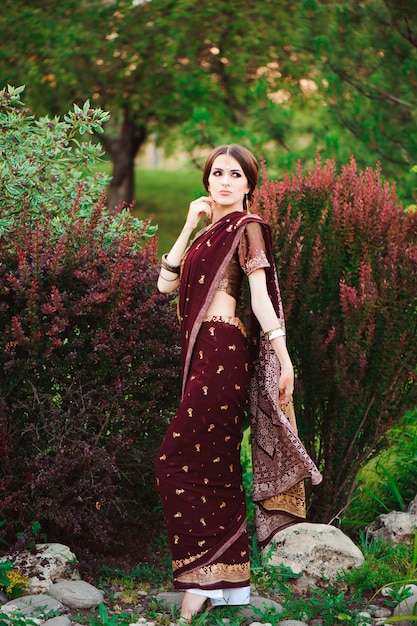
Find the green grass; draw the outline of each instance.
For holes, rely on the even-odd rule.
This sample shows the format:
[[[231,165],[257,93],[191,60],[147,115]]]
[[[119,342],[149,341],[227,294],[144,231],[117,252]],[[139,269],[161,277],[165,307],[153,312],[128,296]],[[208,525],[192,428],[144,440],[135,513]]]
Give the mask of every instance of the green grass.
[[[158,253],[168,252],[181,230],[185,220],[190,202],[205,193],[201,178],[201,173],[197,170],[181,170],[177,171],[167,170],[149,170],[137,169],[135,173],[136,179],[136,206],[133,213],[138,217],[143,218],[154,215],[152,222],[158,225],[157,235],[158,239]]]
[[[360,547],[366,559],[361,567],[340,574],[339,578],[323,588],[310,588],[306,594],[298,594],[290,588],[290,579],[297,577],[289,568],[272,566],[269,555],[252,550],[251,567],[251,583],[262,596],[274,599],[283,607],[283,613],[278,614],[273,609],[259,610],[259,621],[277,626],[283,618],[306,621],[313,626],[334,626],[348,622],[352,626],[364,625],[365,621],[358,611],[367,610],[370,604],[391,609],[400,601],[409,595],[407,584],[416,583],[417,539],[414,548],[404,545],[390,545],[363,537]],[[158,564],[154,548],[149,544],[150,561],[139,564],[128,572],[104,567],[98,587],[107,590],[109,610],[104,607],[91,611],[89,626],[126,626],[135,622],[134,613],[138,610],[140,615],[154,622],[155,626],[167,626],[178,618],[178,610],[166,607],[155,599],[156,592],[170,590],[172,584],[168,556],[164,553]],[[194,626],[222,626],[224,618],[228,618],[231,626],[242,626],[248,622],[238,615],[236,607],[222,607],[213,612],[198,615],[193,621]],[[147,597],[140,593],[137,589],[146,591]],[[84,621],[76,620],[81,623],[87,623],[84,615]],[[399,619],[389,618],[390,623]],[[162,544],[158,543],[157,554]],[[382,594],[383,587],[388,593]],[[23,626],[19,623],[11,626]]]
[[[364,528],[381,514],[394,510],[405,511],[410,501],[415,495],[415,486],[417,479],[417,428],[416,423],[417,409],[406,412],[402,419],[387,433],[386,438],[390,443],[376,456],[370,459],[361,469],[357,478],[355,491],[350,505],[344,515],[342,522],[342,530],[353,536],[357,534],[356,529]]]
[[[161,169],[137,169],[135,171],[135,196],[136,202],[132,213],[141,219],[145,219],[152,216],[152,224],[157,225],[158,255],[169,251],[181,230],[186,218],[190,202],[205,193],[201,178],[202,174],[198,169],[167,170]],[[111,164],[106,161],[97,166],[98,170],[111,174]]]

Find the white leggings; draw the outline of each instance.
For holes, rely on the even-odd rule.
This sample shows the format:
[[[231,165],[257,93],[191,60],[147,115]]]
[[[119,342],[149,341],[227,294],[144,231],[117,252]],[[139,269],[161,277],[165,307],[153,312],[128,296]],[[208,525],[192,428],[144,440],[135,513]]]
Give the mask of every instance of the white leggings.
[[[210,599],[212,606],[229,605],[241,605],[250,603],[250,586],[244,586],[246,587],[208,590],[197,588],[187,589],[186,591],[194,594],[206,596]]]

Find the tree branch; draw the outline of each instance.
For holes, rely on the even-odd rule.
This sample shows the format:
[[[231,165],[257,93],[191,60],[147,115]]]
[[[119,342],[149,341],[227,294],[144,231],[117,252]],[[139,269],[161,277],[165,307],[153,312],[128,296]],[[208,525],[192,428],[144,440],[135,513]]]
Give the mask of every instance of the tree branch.
[[[384,98],[393,102],[401,105],[412,110],[414,109],[414,105],[395,96],[376,87],[371,85],[371,88],[381,94]],[[379,99],[381,98],[376,98]]]

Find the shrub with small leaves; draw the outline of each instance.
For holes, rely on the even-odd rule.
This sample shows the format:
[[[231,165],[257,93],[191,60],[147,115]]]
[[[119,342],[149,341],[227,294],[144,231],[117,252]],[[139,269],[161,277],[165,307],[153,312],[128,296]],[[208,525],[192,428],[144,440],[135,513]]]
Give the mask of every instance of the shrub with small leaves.
[[[416,367],[417,359],[417,298],[415,284],[417,265],[417,213],[403,210],[392,187],[382,181],[379,169],[359,171],[353,158],[338,174],[332,160],[323,165],[318,159],[315,169],[304,175],[300,167],[293,177],[288,176],[282,181],[264,181],[258,196],[259,212],[272,226],[276,258],[288,330],[287,340],[296,371],[295,401],[301,437],[323,472],[324,482],[312,491],[310,514],[311,520],[328,521],[339,514],[347,504],[355,478],[364,461],[384,444],[384,435],[403,414],[417,403]]]
[[[0,562],[0,589],[1,587],[5,587],[8,585],[9,581],[8,575],[11,571],[13,568],[13,563],[6,559],[1,561]]]
[[[179,392],[179,356],[177,322],[172,300],[157,293],[156,284],[159,265],[156,255],[156,243],[150,223],[133,219],[128,208],[111,217],[106,213],[104,192],[84,180],[80,184],[69,174],[66,192],[34,190],[22,193],[12,215],[9,192],[0,189],[0,210],[7,223],[0,238],[0,448],[1,486],[0,517],[8,522],[2,532],[10,542],[17,532],[30,533],[32,520],[37,519],[49,540],[68,541],[73,549],[78,546],[104,549],[117,543],[128,543],[147,521],[158,500],[153,479],[153,461],[168,420],[175,408]],[[29,118],[26,139],[27,160],[37,162],[33,151],[40,151],[39,144],[51,140],[47,122],[38,125]],[[54,152],[51,146],[51,168],[63,184],[66,167],[73,164],[68,146]],[[76,117],[66,116],[68,128],[88,129],[88,120],[95,120],[94,111],[75,109]],[[4,115],[15,118],[12,108]],[[84,159],[74,158],[79,167]],[[86,150],[80,146],[78,157]],[[35,138],[30,150],[30,136]]]
[[[9,599],[14,599],[20,597],[24,593],[27,588],[29,580],[27,576],[23,576],[17,571],[11,571],[7,573],[8,583],[4,585],[4,590],[6,594]]]
[[[0,163],[0,196],[1,202],[0,235],[8,234],[19,219],[23,201],[25,200],[32,220],[36,221],[55,218],[54,224],[60,232],[65,226],[65,219],[78,189],[83,170],[88,173],[103,153],[98,144],[91,141],[79,141],[77,137],[86,133],[103,133],[102,125],[109,119],[109,114],[99,109],[92,109],[87,101],[82,109],[76,105],[63,119],[45,117],[38,119],[24,105],[20,98],[24,88],[8,86],[0,91],[0,152],[2,156]],[[78,211],[85,216],[89,215],[106,182],[104,176],[85,173],[83,177],[84,183],[84,192],[80,200]]]

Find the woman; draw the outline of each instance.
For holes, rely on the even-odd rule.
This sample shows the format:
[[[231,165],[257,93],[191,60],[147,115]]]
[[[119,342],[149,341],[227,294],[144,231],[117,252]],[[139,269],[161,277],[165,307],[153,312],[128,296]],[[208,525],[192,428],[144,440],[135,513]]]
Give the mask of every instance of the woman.
[[[258,179],[258,162],[249,151],[239,145],[223,145],[214,149],[207,159],[203,174],[203,182],[208,195],[191,202],[184,227],[169,253],[163,256],[157,289],[167,294],[179,287],[178,311],[180,320],[183,380],[182,402],[168,429],[156,460],[156,475],[164,509],[173,561],[175,588],[185,590],[180,619],[188,623],[208,599],[211,606],[226,604],[244,604],[250,602],[249,563],[245,502],[240,461],[242,425],[249,389],[251,404],[253,466],[258,539],[263,546],[278,529],[304,518],[302,479],[311,476],[313,483],[321,482],[320,474],[309,457],[280,407],[291,401],[294,382],[293,367],[286,348],[284,319],[272,251],[269,227],[258,216],[247,213]],[[250,343],[236,312],[242,281],[246,274],[249,282],[252,315]],[[189,239],[203,216],[211,223],[198,232],[188,247]]]

